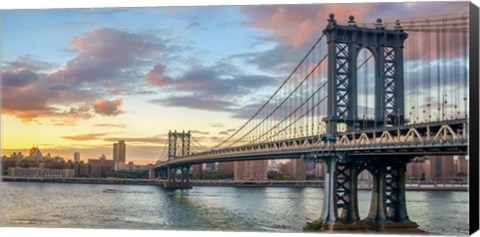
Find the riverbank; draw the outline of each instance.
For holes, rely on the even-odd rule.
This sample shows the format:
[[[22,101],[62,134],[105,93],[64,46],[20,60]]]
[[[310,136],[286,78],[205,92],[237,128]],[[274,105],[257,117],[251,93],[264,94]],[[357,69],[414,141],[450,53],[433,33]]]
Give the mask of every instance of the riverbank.
[[[26,177],[18,177],[2,176],[2,182],[29,182],[52,183],[66,183],[89,184],[111,184],[134,185],[154,185],[163,186],[166,181],[157,179],[133,179],[111,178],[56,178]],[[299,181],[291,180],[278,180],[256,181],[245,181],[223,180],[190,180],[194,186],[211,186],[246,187],[312,187],[323,188],[324,181],[320,180]],[[406,190],[417,191],[468,191],[468,185],[452,184],[423,185],[413,184],[406,184]],[[358,190],[370,190],[370,187],[365,187],[359,186]]]

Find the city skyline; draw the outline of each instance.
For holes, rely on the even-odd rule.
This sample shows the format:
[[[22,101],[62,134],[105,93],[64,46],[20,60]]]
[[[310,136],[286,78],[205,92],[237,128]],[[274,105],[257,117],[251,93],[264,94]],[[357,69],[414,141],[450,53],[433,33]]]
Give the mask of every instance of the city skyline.
[[[354,9],[357,21],[372,21],[378,17],[399,18],[420,17],[426,9],[434,9],[437,15],[466,12],[467,3],[453,3],[323,4],[291,6],[274,5],[268,6],[171,7],[155,8],[39,10],[2,11],[3,20],[2,81],[2,155],[28,150],[31,144],[38,144],[43,152],[70,158],[78,151],[85,157],[97,157],[100,153],[112,157],[112,143],[122,140],[129,144],[126,155],[127,159],[136,163],[155,163],[165,145],[169,129],[188,130],[204,144],[211,146],[223,140],[245,122],[284,79],[312,43],[321,33],[330,12],[335,12],[337,19],[346,20]]]

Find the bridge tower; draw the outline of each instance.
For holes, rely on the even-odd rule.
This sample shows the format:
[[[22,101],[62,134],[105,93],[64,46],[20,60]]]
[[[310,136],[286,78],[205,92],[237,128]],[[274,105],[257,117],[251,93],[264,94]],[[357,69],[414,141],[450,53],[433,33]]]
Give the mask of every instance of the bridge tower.
[[[385,29],[380,18],[376,20],[375,28],[358,27],[351,15],[347,25],[338,25],[333,14],[330,14],[327,26],[323,32],[327,36],[328,58],[328,79],[327,116],[325,120],[328,134],[338,135],[337,124],[342,123],[346,124],[348,132],[353,132],[359,127],[357,89],[357,58],[360,50],[365,48],[371,52],[375,60],[375,76],[372,81],[375,85],[374,119],[367,122],[367,128],[378,128],[403,125],[405,121],[404,110],[403,48],[404,41],[408,36],[397,21],[393,30]],[[326,165],[324,203],[321,217],[327,230],[348,230],[361,229],[390,230],[408,229],[412,231],[418,231],[417,224],[410,221],[406,211],[405,196],[405,173],[406,165],[413,156],[405,156],[388,159],[373,156],[357,157],[353,158],[346,152],[332,152],[331,156],[323,158]],[[373,175],[373,188],[369,214],[364,220],[360,220],[358,208],[357,191],[357,182],[358,176],[362,170],[367,170]]]
[[[384,29],[381,19],[377,19],[376,28],[369,28],[357,27],[353,16],[349,17],[348,25],[337,25],[334,15],[330,14],[327,26],[323,31],[327,38],[328,50],[328,82],[327,115],[326,121],[327,125],[327,133],[336,134],[337,130],[337,123],[346,123],[348,130],[353,130],[360,121],[358,117],[357,68],[358,53],[364,48],[368,49],[373,55],[375,63],[375,79],[371,82],[375,84],[375,115],[373,121],[367,121],[369,126],[379,128],[389,125],[402,125],[404,121],[404,102],[403,53],[404,41],[408,36],[402,29],[398,20],[394,30]]]
[[[177,158],[177,146],[180,142],[180,150],[178,155],[182,157],[183,156],[188,156],[190,153],[190,141],[191,135],[190,131],[187,132],[183,131],[180,133],[175,130],[175,132],[169,131],[168,138],[168,160]]]
[[[184,131],[180,132],[174,131],[175,132],[169,131],[168,138],[168,160],[178,159],[176,157],[182,157],[190,155],[190,147],[191,135],[190,131],[186,132]],[[177,189],[180,188],[192,188],[189,178],[190,172],[190,165],[183,165],[181,166],[177,166],[167,167],[166,173],[167,181],[164,185],[165,188]],[[178,169],[180,172],[180,180],[177,180],[177,173]],[[180,148],[178,152],[176,148]]]

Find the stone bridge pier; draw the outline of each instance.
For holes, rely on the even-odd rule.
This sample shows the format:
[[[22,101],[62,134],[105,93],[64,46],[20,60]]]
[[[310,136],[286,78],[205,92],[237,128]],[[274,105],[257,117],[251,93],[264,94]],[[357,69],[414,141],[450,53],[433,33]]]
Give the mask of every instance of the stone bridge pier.
[[[324,230],[329,231],[363,231],[368,230],[384,232],[422,232],[416,223],[410,220],[407,211],[405,196],[405,179],[406,165],[411,158],[394,159],[382,157],[370,157],[363,159],[359,156],[352,159],[347,159],[343,156],[333,156],[331,157],[323,158],[326,166],[324,195],[324,203],[321,218],[324,224]],[[370,207],[367,218],[361,219],[358,210],[357,185],[358,175],[364,170],[368,170],[373,177],[373,183]]]

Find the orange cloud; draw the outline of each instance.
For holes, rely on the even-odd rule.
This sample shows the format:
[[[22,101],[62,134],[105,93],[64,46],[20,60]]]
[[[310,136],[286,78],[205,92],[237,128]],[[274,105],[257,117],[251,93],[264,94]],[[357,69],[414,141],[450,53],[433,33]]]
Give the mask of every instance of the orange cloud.
[[[109,101],[110,100],[102,99],[97,99],[94,104],[94,107],[95,113],[107,116],[115,116],[122,113],[124,112],[120,110],[120,106],[122,105],[122,99],[117,99]]]
[[[63,136],[62,138],[70,140],[79,141],[97,140],[98,139],[106,135],[106,133],[90,133],[88,134],[83,134],[68,136]]]

